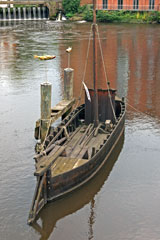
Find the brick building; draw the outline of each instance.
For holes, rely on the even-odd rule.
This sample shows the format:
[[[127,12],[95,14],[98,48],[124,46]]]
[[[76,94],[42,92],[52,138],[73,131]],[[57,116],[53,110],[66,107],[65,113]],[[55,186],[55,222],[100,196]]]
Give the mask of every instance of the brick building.
[[[112,10],[121,10],[138,11],[160,11],[160,0],[97,0],[97,9]],[[81,0],[81,5],[90,4],[92,4],[92,0]]]

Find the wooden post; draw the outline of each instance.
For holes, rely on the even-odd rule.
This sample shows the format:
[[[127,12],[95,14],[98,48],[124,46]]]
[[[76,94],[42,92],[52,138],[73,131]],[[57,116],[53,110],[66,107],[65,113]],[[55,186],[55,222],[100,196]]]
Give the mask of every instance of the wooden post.
[[[73,97],[73,84],[74,70],[71,68],[65,68],[64,71],[64,99],[67,100],[71,100]]]
[[[51,115],[51,85],[52,87],[51,83],[46,82],[41,84],[41,128],[40,133],[41,143],[43,142],[46,136],[48,129],[50,121]]]

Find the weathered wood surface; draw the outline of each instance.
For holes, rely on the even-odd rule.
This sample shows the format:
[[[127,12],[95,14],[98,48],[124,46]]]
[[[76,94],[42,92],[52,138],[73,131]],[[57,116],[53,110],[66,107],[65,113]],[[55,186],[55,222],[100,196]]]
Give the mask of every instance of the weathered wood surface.
[[[57,146],[51,151],[50,155],[43,157],[41,161],[39,161],[36,165],[36,170],[34,174],[36,176],[42,176],[51,166],[54,162],[64,150],[65,149],[64,146]]]
[[[58,157],[56,161],[52,166],[51,169],[51,173],[52,177],[56,176],[57,175],[62,174],[75,168],[85,163],[86,163],[87,160],[75,158],[65,157]]]
[[[45,204],[47,199],[44,197],[45,198],[41,198],[42,190],[44,186],[44,182],[46,178],[46,177],[45,173],[42,177],[38,177],[37,179],[37,183],[32,202],[29,214],[28,224],[31,224],[34,220],[37,213],[38,215],[38,213]]]
[[[75,102],[75,99],[71,99],[73,100],[63,100],[60,102],[55,106],[51,109],[51,123],[53,123],[55,121],[64,114],[70,109],[71,109],[71,108]]]
[[[75,135],[73,132],[73,137],[68,141],[67,145],[62,146],[56,145],[55,146],[48,156],[43,156],[36,164],[36,170],[34,174],[34,175],[38,176],[42,176],[51,166],[52,171],[52,175],[56,175],[61,174],[81,165],[82,164],[86,162],[86,158],[89,160],[93,151],[93,148],[98,149],[105,139],[106,135],[107,134],[98,134],[98,136],[94,137],[84,146],[83,141],[85,144],[87,137],[87,131],[90,135],[90,132],[88,132],[89,128],[88,127],[84,125],[83,127],[79,128],[79,132],[78,130]],[[63,152],[65,156],[65,157],[60,155],[62,155]],[[85,159],[81,159],[86,155]]]
[[[67,100],[71,100],[73,97],[73,82],[74,74],[74,70],[68,67],[69,68],[64,69],[64,99]],[[69,54],[71,53],[68,53],[68,61],[70,60],[70,56]]]
[[[53,137],[53,138],[50,142],[47,147],[51,146],[55,141],[56,139],[57,141],[57,138],[61,135],[64,130],[64,128],[65,127],[66,129],[70,124],[80,113],[82,109],[81,109],[75,113],[74,116],[69,119],[65,125],[66,126],[62,127],[61,126],[55,137]]]
[[[78,133],[72,139],[67,145],[66,149],[65,149],[67,156],[69,156],[72,158],[83,158],[83,157],[88,149],[88,153],[92,153],[92,148],[98,149],[99,145],[105,140],[106,136],[106,134],[98,134],[98,136],[94,137],[93,136],[93,132],[90,132],[88,127],[86,126],[82,126],[84,127],[81,127]],[[91,135],[91,139],[90,137]],[[88,157],[89,159],[89,156]]]
[[[52,150],[48,152],[48,155],[44,156],[40,155],[36,157],[37,161],[36,166],[36,170],[35,174],[39,179],[43,179],[43,176],[46,175],[46,182],[43,187],[44,192],[41,199],[39,196],[39,192],[37,191],[29,218],[28,222],[31,223],[45,202],[50,201],[70,192],[82,185],[94,176],[99,170],[103,165],[108,158],[119,138],[124,130],[125,110],[125,106],[123,101],[120,106],[121,111],[119,112],[118,119],[114,125],[113,123],[109,132],[106,123],[100,124],[96,130],[96,128],[92,129],[92,124],[88,125],[88,126],[84,124],[84,121],[76,121],[75,117],[83,119],[83,112],[81,112],[84,108],[78,110],[73,114],[69,115],[68,118],[63,120],[61,125],[57,128],[56,135],[53,131],[53,138],[49,139],[50,141],[45,150],[45,153],[51,147]],[[69,134],[68,138],[61,133],[64,129],[64,125],[66,127]],[[76,123],[74,129],[71,127],[73,123]],[[62,139],[61,138],[66,140],[58,143],[61,145],[56,144]],[[56,110],[59,111],[58,107]],[[38,204],[35,202],[38,201]]]
[[[73,100],[63,100],[56,105],[51,109],[51,115],[50,117],[51,121],[51,125],[54,122],[60,117],[64,114],[70,109],[71,109],[71,108],[75,102],[75,99],[71,99]],[[40,119],[36,121],[36,127],[39,127],[40,125]]]
[[[51,168],[52,176],[53,177],[55,176],[71,170],[85,163],[90,159],[93,152],[93,147],[94,149],[94,151],[100,147],[100,146],[106,138],[106,134],[97,134],[99,135],[95,138],[94,136],[88,144],[84,147],[80,144],[83,136],[84,136],[84,132],[86,136],[86,132],[85,129],[87,129],[86,125],[85,127],[84,125],[83,128],[79,128],[79,130],[68,143],[65,149],[65,151],[66,157],[60,156],[55,160]],[[84,159],[85,154],[87,154],[87,160],[86,158]]]
[[[47,131],[48,129],[51,125],[52,124],[59,118],[61,117],[70,110],[71,110],[72,107],[75,102],[75,99],[71,99],[73,100],[63,100],[56,105],[51,109],[51,115],[49,121],[48,119],[48,124],[46,124],[46,129],[44,134],[47,135]],[[35,138],[38,139],[39,139],[39,128],[41,128],[41,119],[40,119],[36,121],[35,134]],[[44,136],[43,139],[44,141]]]

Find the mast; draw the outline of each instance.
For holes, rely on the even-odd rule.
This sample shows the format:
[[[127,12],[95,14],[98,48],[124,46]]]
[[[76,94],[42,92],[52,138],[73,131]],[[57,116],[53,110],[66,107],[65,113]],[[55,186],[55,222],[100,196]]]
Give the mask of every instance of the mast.
[[[93,77],[94,93],[94,126],[97,127],[99,123],[98,112],[98,100],[97,83],[97,51],[96,34],[96,0],[93,0],[93,29],[92,27],[93,31]]]

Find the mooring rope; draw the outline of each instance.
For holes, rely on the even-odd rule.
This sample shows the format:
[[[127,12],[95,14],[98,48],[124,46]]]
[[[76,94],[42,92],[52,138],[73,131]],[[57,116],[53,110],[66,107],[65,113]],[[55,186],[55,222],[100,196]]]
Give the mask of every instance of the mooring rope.
[[[153,118],[153,116],[151,114],[144,112],[141,111],[131,105],[127,102],[126,103],[127,105],[139,113],[140,113]],[[156,118],[156,121],[160,122],[160,119]],[[129,101],[127,98],[125,99],[128,101]],[[141,104],[142,104],[142,103],[141,102]],[[143,103],[143,105],[144,105],[144,104]]]
[[[136,111],[142,114],[144,113],[134,107],[128,103],[126,102],[127,105]],[[128,102],[128,99],[127,100]],[[147,115],[147,114],[146,113],[146,115]]]

